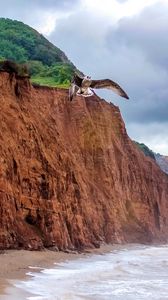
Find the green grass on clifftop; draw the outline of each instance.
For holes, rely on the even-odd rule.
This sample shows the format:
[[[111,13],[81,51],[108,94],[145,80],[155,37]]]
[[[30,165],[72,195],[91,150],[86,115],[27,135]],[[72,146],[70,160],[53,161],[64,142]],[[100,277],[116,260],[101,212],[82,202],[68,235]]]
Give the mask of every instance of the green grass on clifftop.
[[[70,83],[59,83],[54,80],[54,78],[50,77],[47,78],[43,77],[33,77],[32,79],[31,77],[31,82],[37,84],[44,86],[56,87],[63,88],[69,88]]]

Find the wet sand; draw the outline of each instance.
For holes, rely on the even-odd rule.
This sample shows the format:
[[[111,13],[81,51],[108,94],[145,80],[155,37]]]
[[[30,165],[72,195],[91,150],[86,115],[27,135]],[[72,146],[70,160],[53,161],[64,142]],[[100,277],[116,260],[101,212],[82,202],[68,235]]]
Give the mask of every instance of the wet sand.
[[[53,267],[53,263],[62,262],[68,260],[73,260],[82,257],[94,254],[101,254],[109,252],[117,246],[108,245],[104,245],[97,249],[89,249],[82,253],[75,253],[56,252],[48,250],[40,251],[13,250],[8,250],[0,254],[0,300],[4,300],[25,299],[26,295],[24,293],[24,297],[20,294],[14,296],[13,292],[16,291],[13,285],[14,282],[20,280],[26,280],[26,273],[30,271],[29,266],[33,267],[34,271],[38,271],[39,267],[43,269]],[[31,268],[31,273],[33,270]]]

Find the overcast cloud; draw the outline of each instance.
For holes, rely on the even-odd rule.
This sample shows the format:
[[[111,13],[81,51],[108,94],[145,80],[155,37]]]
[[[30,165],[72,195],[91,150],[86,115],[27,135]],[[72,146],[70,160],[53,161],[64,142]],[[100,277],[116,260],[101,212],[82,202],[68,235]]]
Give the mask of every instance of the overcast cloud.
[[[62,49],[78,68],[86,74],[93,76],[95,78],[103,78],[108,77],[118,82],[126,91],[130,97],[130,101],[126,101],[110,92],[99,92],[101,96],[114,103],[120,107],[123,116],[126,123],[127,130],[131,138],[145,143],[154,150],[168,155],[168,64],[168,0],[133,0],[106,0],[52,1],[44,1],[36,0],[24,1],[24,5],[22,6],[23,1],[8,1],[1,4],[1,11],[4,11],[2,17],[8,17],[22,20],[32,26],[44,33],[48,33],[48,38],[56,45]],[[12,7],[8,4],[12,2]]]
[[[117,2],[122,3],[127,2],[127,0],[117,0]]]
[[[58,16],[62,17],[72,11],[80,2],[80,0],[6,0],[1,3],[1,10],[0,17],[5,17],[22,21],[27,24],[44,33],[44,34],[48,34],[52,30],[53,30],[55,26],[55,22]]]

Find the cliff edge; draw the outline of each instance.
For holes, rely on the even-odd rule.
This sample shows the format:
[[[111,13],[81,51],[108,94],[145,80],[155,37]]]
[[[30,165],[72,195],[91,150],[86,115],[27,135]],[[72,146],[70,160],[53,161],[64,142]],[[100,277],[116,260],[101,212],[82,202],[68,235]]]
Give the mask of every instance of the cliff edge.
[[[55,247],[61,250],[66,249],[82,249],[86,247],[98,247],[101,242],[113,243],[136,242],[148,243],[156,241],[163,242],[168,241],[168,176],[164,174],[152,159],[146,157],[134,144],[128,136],[118,107],[108,103],[95,95],[85,99],[77,96],[72,102],[68,102],[68,91],[61,89],[33,86],[29,83],[28,79],[17,78],[6,73],[0,73],[0,214],[0,249],[11,248],[40,249],[44,247]]]

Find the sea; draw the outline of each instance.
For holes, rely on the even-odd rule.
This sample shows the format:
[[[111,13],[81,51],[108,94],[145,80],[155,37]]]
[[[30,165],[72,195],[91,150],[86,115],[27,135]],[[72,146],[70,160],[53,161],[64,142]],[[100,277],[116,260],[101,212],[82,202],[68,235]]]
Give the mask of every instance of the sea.
[[[15,283],[15,288],[23,292],[28,293],[25,299],[32,300],[141,300],[163,300],[168,299],[168,245],[158,246],[134,245],[124,245],[126,246],[114,247],[111,252],[103,254],[85,255],[84,257],[60,263],[55,263],[52,268],[35,271],[31,265],[28,274],[28,280],[19,281]]]

